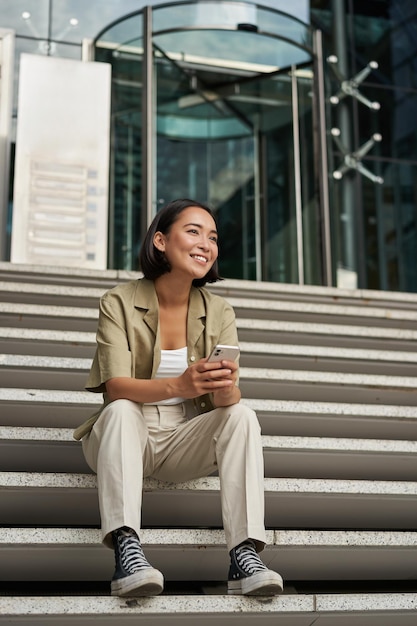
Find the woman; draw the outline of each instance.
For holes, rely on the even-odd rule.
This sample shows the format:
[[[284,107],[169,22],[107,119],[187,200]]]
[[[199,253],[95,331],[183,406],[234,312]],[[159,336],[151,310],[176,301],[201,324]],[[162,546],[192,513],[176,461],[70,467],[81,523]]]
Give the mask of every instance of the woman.
[[[206,282],[219,280],[217,269],[218,250],[216,224],[211,210],[200,202],[184,199],[171,202],[156,215],[145,238],[140,257],[144,278],[119,285],[101,298],[96,351],[86,389],[104,393],[104,404],[97,414],[75,431],[75,439],[81,439],[86,460],[97,475],[103,542],[115,551],[116,568],[111,585],[112,595],[125,596],[155,595],[163,591],[163,576],[145,558],[139,538],[140,534],[143,476],[151,476],[161,480],[178,482],[208,475],[217,470],[220,478],[222,514],[227,546],[231,557],[227,593],[240,594],[273,595],[282,591],[282,578],[263,564],[258,555],[265,545],[262,447],[259,424],[253,411],[239,403],[238,366],[233,361],[210,362],[206,359],[216,344],[238,345],[234,312],[226,301],[203,288]]]

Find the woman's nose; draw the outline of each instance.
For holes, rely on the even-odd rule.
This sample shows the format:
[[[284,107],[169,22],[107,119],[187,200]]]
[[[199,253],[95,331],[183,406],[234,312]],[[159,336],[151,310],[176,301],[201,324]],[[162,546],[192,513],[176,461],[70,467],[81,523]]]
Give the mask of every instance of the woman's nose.
[[[209,242],[208,238],[202,235],[200,240],[199,245],[202,249],[207,250],[209,249]]]

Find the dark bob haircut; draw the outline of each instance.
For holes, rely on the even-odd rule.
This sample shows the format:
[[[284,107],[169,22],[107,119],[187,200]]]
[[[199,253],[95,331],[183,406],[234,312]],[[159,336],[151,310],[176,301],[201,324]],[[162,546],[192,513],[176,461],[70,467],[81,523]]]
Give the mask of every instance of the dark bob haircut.
[[[207,211],[216,223],[215,218],[211,209],[204,204],[190,199],[178,199],[170,202],[160,210],[158,212],[152,222],[147,232],[142,245],[139,256],[140,268],[147,279],[154,280],[162,275],[171,271],[171,267],[164,254],[155,247],[153,242],[155,233],[159,231],[166,235],[168,234],[173,224],[184,210],[190,207],[196,207]],[[206,275],[200,279],[194,279],[192,284],[197,287],[203,286],[207,283],[213,283],[219,280],[222,280],[218,273],[217,259]]]

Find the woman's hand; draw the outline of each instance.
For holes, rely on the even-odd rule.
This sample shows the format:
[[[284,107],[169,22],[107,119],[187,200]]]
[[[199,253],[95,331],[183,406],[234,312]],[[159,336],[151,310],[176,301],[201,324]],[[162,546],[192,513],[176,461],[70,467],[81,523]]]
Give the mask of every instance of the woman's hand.
[[[205,394],[211,393],[216,406],[226,406],[238,402],[240,398],[240,392],[236,384],[238,367],[236,363],[227,361],[208,363],[205,357],[187,368],[183,374],[178,377],[155,379],[139,379],[124,377],[109,379],[106,383],[106,389],[109,400],[126,399],[136,402],[156,402],[167,399],[177,397],[192,399]]]
[[[236,385],[238,366],[235,362],[229,361],[214,362],[208,363],[205,357],[187,368],[181,376],[174,380],[174,385],[176,389],[175,396],[183,397],[189,399],[197,397],[212,392],[215,406],[226,406],[234,403],[240,401],[240,392]]]

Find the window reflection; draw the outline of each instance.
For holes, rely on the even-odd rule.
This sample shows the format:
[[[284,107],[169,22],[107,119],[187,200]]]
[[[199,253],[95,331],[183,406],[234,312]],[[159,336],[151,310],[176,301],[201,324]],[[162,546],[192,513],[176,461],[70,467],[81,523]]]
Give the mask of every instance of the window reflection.
[[[49,0],[1,0],[1,13],[0,24],[1,28],[12,28],[17,34],[25,37],[48,38],[49,12]]]
[[[51,25],[51,37],[60,41],[64,41],[80,43],[83,38],[92,38],[106,26],[115,20],[131,12],[140,8],[138,0],[94,0],[53,0],[52,18]]]
[[[417,217],[416,213],[417,199],[417,191],[415,183],[417,175],[417,166],[405,163],[386,163],[384,174],[385,180],[382,188],[373,186],[364,181],[364,198],[365,232],[368,283],[370,288],[417,292],[417,266],[415,262],[415,258],[417,247]]]

